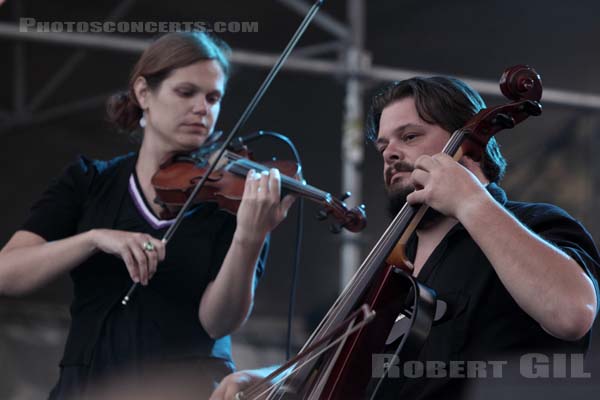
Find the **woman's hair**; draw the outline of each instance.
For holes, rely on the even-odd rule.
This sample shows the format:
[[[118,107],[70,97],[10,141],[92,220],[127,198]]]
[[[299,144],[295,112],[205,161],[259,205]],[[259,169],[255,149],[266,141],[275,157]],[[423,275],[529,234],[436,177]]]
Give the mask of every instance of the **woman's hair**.
[[[191,65],[199,61],[208,60],[215,60],[220,66],[227,81],[230,71],[229,57],[231,50],[225,42],[215,37],[202,32],[175,32],[164,35],[152,43],[143,53],[133,69],[130,77],[127,91],[118,93],[110,97],[107,103],[107,112],[109,121],[116,125],[119,129],[128,132],[134,131],[138,127],[138,123],[143,114],[134,92],[134,84],[138,77],[144,77],[151,91],[156,91],[164,80],[169,77],[174,70]]]
[[[443,77],[438,77],[429,78],[417,77],[389,84],[382,89],[373,97],[367,117],[367,139],[373,141],[377,139],[381,114],[386,107],[396,101],[409,97],[413,98],[420,118],[431,124],[436,124],[451,133],[465,125],[468,120],[478,112],[486,107],[485,103],[479,94],[465,83],[455,78]],[[506,168],[506,161],[502,155],[497,141],[492,136],[487,145],[480,164],[483,173],[490,182],[498,182],[503,178]]]

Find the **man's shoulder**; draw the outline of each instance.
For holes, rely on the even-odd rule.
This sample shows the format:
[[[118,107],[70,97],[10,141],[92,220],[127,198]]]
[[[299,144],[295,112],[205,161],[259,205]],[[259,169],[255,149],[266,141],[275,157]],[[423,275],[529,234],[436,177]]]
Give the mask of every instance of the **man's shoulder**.
[[[528,202],[514,201],[510,200],[506,202],[505,207],[517,217],[534,218],[553,216],[563,217],[573,219],[568,212],[558,206],[548,203]]]
[[[519,220],[524,224],[537,231],[536,228],[543,229],[554,227],[559,228],[570,227],[570,229],[581,230],[587,233],[580,221],[579,221],[562,208],[556,205],[548,203],[525,202],[513,201],[508,201],[505,205],[506,209],[514,215]]]

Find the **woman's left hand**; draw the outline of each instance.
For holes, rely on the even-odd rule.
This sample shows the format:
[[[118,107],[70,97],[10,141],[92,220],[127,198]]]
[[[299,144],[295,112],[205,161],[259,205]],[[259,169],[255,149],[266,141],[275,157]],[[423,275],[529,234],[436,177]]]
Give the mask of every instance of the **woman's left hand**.
[[[246,178],[245,187],[241,203],[237,215],[237,233],[242,235],[246,238],[253,238],[262,242],[268,233],[277,227],[277,226],[287,215],[289,209],[295,200],[295,196],[287,195],[281,200],[281,179],[279,169],[272,169],[268,172],[258,173],[253,170],[249,171]]]

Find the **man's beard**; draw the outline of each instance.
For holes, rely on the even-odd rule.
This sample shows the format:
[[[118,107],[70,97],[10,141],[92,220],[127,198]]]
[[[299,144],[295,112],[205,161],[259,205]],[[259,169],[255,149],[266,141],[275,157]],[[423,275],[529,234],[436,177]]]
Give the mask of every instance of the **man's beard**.
[[[394,218],[399,212],[402,208],[406,202],[407,196],[414,191],[414,187],[411,185],[397,189],[393,189],[387,188],[388,194],[388,200],[387,209],[389,214],[391,218]]]
[[[403,187],[391,190],[387,187],[388,197],[388,202],[387,209],[389,214],[392,219],[398,214],[406,202],[406,197],[416,189],[411,184]],[[434,224],[444,216],[440,213],[432,208],[429,208],[423,217],[418,226],[422,228],[428,227]]]
[[[386,188],[388,195],[388,211],[391,217],[394,218],[405,204],[407,196],[414,191],[414,186],[409,184],[402,187],[396,188],[392,187],[392,179],[395,173],[400,172],[411,172],[415,169],[412,164],[402,160],[399,160],[385,170],[385,178]]]

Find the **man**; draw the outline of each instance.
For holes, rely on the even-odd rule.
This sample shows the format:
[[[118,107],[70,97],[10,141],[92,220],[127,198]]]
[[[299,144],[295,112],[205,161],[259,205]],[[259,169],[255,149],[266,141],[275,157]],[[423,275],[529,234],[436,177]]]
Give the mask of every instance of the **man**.
[[[390,85],[374,97],[369,115],[369,135],[382,155],[385,184],[390,198],[390,209],[394,216],[404,204],[426,204],[436,211],[427,215],[408,246],[408,255],[414,265],[414,277],[435,291],[439,300],[447,305],[447,312],[436,320],[418,359],[425,365],[423,373],[387,379],[378,397],[411,399],[438,398],[461,398],[465,392],[461,373],[445,369],[455,361],[465,362],[506,359],[532,353],[585,353],[589,344],[590,332],[598,307],[597,276],[600,270],[598,251],[586,230],[563,210],[548,204],[521,203],[508,201],[504,192],[497,184],[503,176],[506,164],[495,141],[491,140],[480,163],[464,156],[459,163],[441,152],[451,134],[485,106],[480,96],[465,84],[455,79],[435,77],[410,79]],[[228,399],[260,376],[257,372],[243,371],[226,377],[211,399]]]

